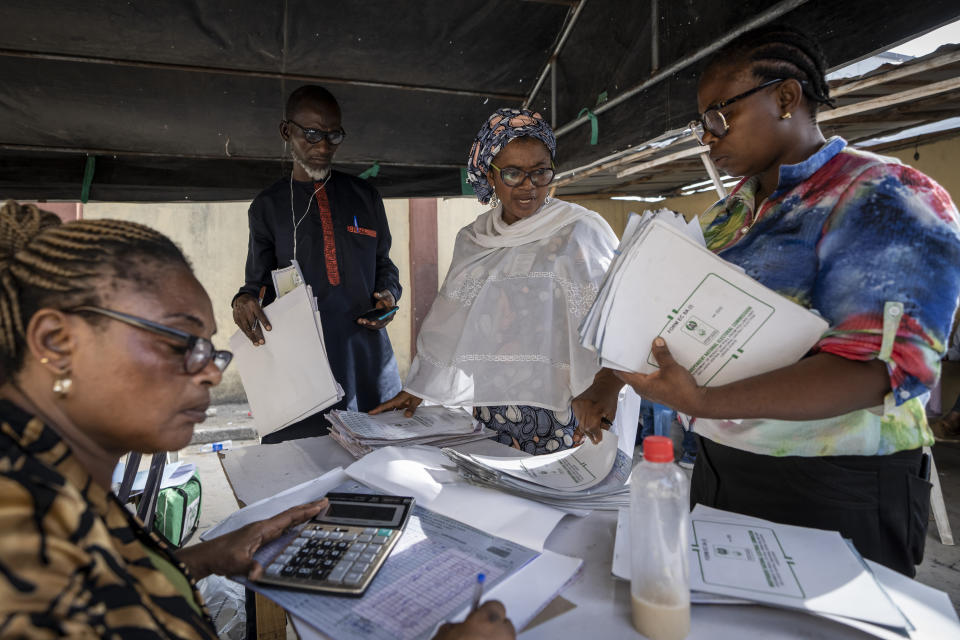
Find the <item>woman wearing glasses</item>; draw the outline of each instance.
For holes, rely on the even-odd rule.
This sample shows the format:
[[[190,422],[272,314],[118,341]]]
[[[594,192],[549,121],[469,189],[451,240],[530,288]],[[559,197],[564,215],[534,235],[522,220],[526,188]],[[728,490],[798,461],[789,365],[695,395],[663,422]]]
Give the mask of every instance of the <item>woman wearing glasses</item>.
[[[699,120],[691,125],[716,163],[730,175],[745,176],[732,192],[701,216],[708,247],[775,291],[823,315],[831,327],[804,359],[791,366],[719,387],[698,387],[686,369],[676,364],[661,338],[652,347],[661,369],[650,375],[617,373],[643,396],[693,416],[702,445],[693,474],[691,501],[781,522],[837,531],[854,542],[861,554],[911,576],[922,557],[929,506],[929,484],[923,476],[922,447],[934,443],[923,409],[928,389],[935,383],[960,288],[960,231],[957,211],[946,191],[925,175],[894,160],[853,149],[841,138],[824,139],[815,119],[819,106],[831,104],[820,47],[800,33],[785,27],[769,27],[743,35],[720,52],[701,75],[698,88]]]
[[[111,494],[111,474],[121,455],[129,451],[158,452],[177,450],[189,443],[195,423],[203,421],[211,387],[218,384],[232,354],[214,349],[209,339],[216,330],[210,300],[179,249],[165,235],[131,222],[100,220],[61,224],[56,216],[9,200],[0,211],[0,449],[0,633],[5,637],[114,637],[217,638],[216,632],[193,582],[211,573],[255,576],[261,569],[251,558],[258,547],[323,510],[326,500],[304,505],[205,543],[174,552],[149,531]],[[515,636],[502,604],[491,600],[460,624],[444,626],[438,638],[484,637],[506,640]]]
[[[618,240],[601,216],[580,206],[546,197],[555,171],[556,140],[549,126],[539,115],[523,109],[498,109],[484,124],[472,146],[468,160],[468,177],[480,201],[493,206],[458,233],[450,270],[417,338],[417,353],[402,392],[370,413],[402,407],[410,416],[423,399],[442,404],[474,407],[475,414],[486,426],[498,432],[498,441],[532,453],[546,453],[573,446],[576,423],[570,400],[590,385],[597,371],[596,356],[579,345],[576,328],[592,302]]]
[[[9,200],[0,211],[0,564],[0,629],[10,637],[126,637],[135,635],[184,638],[217,637],[193,581],[211,573],[242,576],[261,570],[252,560],[252,552],[287,528],[319,513],[326,501],[305,505],[223,537],[175,552],[146,530],[111,493],[112,470],[127,451],[158,452],[177,450],[189,444],[195,423],[203,421],[211,387],[218,384],[232,354],[214,349],[209,339],[216,330],[210,300],[177,247],[162,234],[138,224],[110,220],[84,221],[61,225],[55,216]]]

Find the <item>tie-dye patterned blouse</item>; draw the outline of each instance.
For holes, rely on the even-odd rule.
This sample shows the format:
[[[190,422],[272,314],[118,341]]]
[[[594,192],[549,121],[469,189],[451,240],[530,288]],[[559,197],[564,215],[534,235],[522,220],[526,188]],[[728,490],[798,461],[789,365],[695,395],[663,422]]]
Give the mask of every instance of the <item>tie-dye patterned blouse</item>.
[[[694,429],[701,435],[722,444],[761,454],[782,456],[883,455],[934,443],[923,409],[928,390],[939,377],[939,360],[943,354],[960,290],[960,229],[957,210],[946,191],[927,176],[892,159],[849,148],[842,138],[832,138],[815,154],[800,164],[781,166],[778,189],[754,212],[757,178],[743,179],[731,193],[700,217],[708,247],[723,258],[744,268],[747,274],[786,297],[821,314],[831,326],[813,350],[857,360],[882,359],[887,365],[892,389],[883,406],[816,421],[745,420],[738,422],[698,419]]]
[[[215,628],[185,567],[155,534],[147,531],[108,490],[97,485],[55,431],[8,402],[0,401],[0,626],[0,638],[75,638],[216,639]]]

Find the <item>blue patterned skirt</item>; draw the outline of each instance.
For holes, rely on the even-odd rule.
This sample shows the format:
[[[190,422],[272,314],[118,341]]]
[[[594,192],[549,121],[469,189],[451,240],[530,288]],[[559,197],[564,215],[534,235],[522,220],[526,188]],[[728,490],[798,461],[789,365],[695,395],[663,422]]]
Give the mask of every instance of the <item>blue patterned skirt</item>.
[[[520,405],[474,407],[473,416],[487,428],[497,431],[497,436],[491,438],[503,444],[534,454],[550,453],[572,447],[576,442],[574,435],[577,422],[571,408],[561,412],[536,407]]]

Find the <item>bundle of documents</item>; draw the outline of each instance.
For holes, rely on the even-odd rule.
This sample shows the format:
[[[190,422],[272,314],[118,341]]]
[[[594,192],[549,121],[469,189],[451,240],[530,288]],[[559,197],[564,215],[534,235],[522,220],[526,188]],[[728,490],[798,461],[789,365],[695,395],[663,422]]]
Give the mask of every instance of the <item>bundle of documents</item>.
[[[443,448],[443,453],[456,464],[461,475],[474,484],[496,489],[566,510],[614,510],[629,505],[629,486],[627,482],[631,469],[632,459],[618,447],[618,439],[613,433],[606,433],[600,443],[595,445],[588,441],[577,447],[550,454],[512,456],[508,457],[471,454]]]
[[[343,390],[334,378],[328,361],[317,303],[308,285],[303,284],[295,268],[283,280],[291,285],[295,280],[301,283],[286,291],[278,282],[278,298],[263,309],[271,324],[271,331],[264,331],[265,345],[254,346],[240,330],[230,338],[230,344],[255,420],[256,426],[261,435],[273,432],[319,412],[339,401],[343,396]]]
[[[838,622],[882,638],[913,637],[922,620],[910,620],[878,580],[876,572],[894,573],[883,567],[865,561],[851,544],[836,532],[782,524],[698,505],[691,512],[689,549],[691,601],[695,604],[735,604],[754,603],[800,610]],[[629,580],[631,550],[628,511],[622,511],[617,525],[612,574]]]
[[[401,446],[419,444],[441,447],[451,446],[488,438],[496,435],[494,431],[486,428],[465,411],[438,406],[419,407],[413,417],[405,417],[401,410],[372,415],[360,412],[335,410],[329,413],[330,435],[355,457],[359,458],[378,448],[386,446]]]
[[[596,300],[579,328],[581,344],[598,352],[603,367],[649,374],[658,368],[650,347],[655,337],[662,336],[676,361],[689,370],[700,385],[720,385],[796,363],[818,340],[829,326],[820,316],[774,292],[706,249],[696,220],[688,224],[677,214],[664,210],[630,217],[617,253],[603,281]]]

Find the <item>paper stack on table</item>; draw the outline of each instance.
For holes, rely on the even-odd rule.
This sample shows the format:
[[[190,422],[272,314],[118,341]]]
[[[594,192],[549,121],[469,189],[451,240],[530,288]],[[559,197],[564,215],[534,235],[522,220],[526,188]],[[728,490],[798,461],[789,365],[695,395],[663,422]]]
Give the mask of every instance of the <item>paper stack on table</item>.
[[[720,385],[792,364],[801,358],[829,327],[820,316],[772,291],[705,248],[697,222],[687,223],[670,211],[631,215],[616,255],[602,283],[595,301],[579,328],[581,344],[598,352],[603,365],[614,369],[651,374],[658,367],[650,351],[654,337],[663,336],[674,358],[691,372],[700,385]]]
[[[905,638],[948,637],[960,631],[955,612],[947,619],[941,613],[920,607],[912,601],[936,599],[935,591],[881,566],[863,559],[850,543],[836,532],[782,524],[698,505],[691,512],[690,545],[690,577],[691,601],[695,604],[759,604],[802,610],[861,630],[881,638],[900,639]],[[628,514],[625,510],[618,519],[612,571],[615,576],[629,580],[631,551]],[[929,635],[933,628],[951,630],[947,635]],[[909,595],[918,590],[928,591],[922,599]]]
[[[394,411],[373,415],[352,411],[331,411],[328,418],[331,425],[329,434],[355,457],[359,458],[378,448],[386,446],[427,445],[440,447],[451,446],[489,438],[497,434],[484,427],[466,411],[438,406],[419,407],[413,417],[405,417],[403,411]]]
[[[577,447],[550,454],[503,457],[464,453],[450,449],[443,449],[443,453],[456,464],[461,475],[474,484],[496,489],[563,509],[583,510],[600,509],[613,510],[629,505],[629,486],[627,482],[631,469],[632,459],[618,447],[618,439],[615,434],[605,433],[601,442],[595,445],[588,441]]]
[[[265,344],[256,346],[241,332],[235,333],[229,340],[251,408],[257,428],[261,435],[273,432],[319,412],[339,401],[343,396],[343,390],[334,378],[328,361],[320,318],[315,299],[308,285],[300,284],[287,292],[263,309],[271,324],[271,332],[264,331]]]

